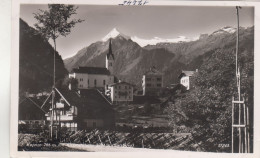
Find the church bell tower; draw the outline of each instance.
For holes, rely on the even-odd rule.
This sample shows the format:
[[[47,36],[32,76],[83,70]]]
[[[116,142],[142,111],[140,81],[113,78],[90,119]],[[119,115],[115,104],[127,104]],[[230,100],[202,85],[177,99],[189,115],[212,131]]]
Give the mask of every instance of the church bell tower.
[[[106,68],[111,72],[109,73],[113,74],[114,58],[114,53],[113,55],[112,50],[111,37],[109,43],[109,48],[108,52],[106,56]]]

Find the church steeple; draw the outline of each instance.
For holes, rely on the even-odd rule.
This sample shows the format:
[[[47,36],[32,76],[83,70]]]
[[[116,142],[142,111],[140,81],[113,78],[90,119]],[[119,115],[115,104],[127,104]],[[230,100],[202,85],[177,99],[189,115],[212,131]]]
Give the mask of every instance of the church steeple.
[[[113,74],[113,69],[114,59],[114,55],[112,51],[112,42],[110,37],[109,43],[109,47],[108,52],[106,56],[106,68],[111,72],[109,73]]]
[[[107,56],[108,59],[110,59],[110,58],[114,60],[114,54],[112,52],[112,44],[111,39],[110,37],[109,46],[109,50]]]

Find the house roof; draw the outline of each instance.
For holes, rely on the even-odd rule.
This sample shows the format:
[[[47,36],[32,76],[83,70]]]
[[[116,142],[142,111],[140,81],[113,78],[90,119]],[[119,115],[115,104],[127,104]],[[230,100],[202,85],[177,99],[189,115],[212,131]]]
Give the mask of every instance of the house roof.
[[[71,71],[74,73],[79,73],[94,74],[109,75],[110,75],[110,73],[108,69],[103,67],[77,67],[79,68],[75,68]]]
[[[67,90],[63,90],[59,89],[60,92],[69,103],[70,104],[75,106],[78,107],[79,111],[79,115],[83,116],[85,118],[104,118],[109,111],[111,112],[115,112],[114,111],[111,106],[99,92],[95,89],[88,89],[80,90],[80,93],[79,93],[75,91]]]
[[[178,78],[180,78],[184,76],[193,76],[196,71],[182,71]]]
[[[124,82],[120,82],[109,85],[110,86],[120,85],[124,84],[128,85],[133,86],[133,85],[129,83],[122,81]]]
[[[149,71],[146,72],[145,75],[162,75],[162,73],[158,71],[155,67],[151,67],[149,70]]]

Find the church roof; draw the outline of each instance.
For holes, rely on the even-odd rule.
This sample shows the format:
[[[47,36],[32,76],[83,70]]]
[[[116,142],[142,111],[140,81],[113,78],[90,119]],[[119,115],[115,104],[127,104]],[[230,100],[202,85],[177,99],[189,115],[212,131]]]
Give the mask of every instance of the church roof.
[[[108,69],[103,67],[77,67],[79,68],[75,68],[71,71],[75,73],[79,73],[94,74],[109,75],[110,75],[110,73]]]

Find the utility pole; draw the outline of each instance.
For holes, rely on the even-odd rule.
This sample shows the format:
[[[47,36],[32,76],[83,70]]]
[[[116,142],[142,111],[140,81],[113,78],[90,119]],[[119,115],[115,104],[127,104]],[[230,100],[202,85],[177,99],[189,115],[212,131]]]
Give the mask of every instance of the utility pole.
[[[234,153],[235,147],[235,142],[237,142],[237,137],[234,133],[236,128],[238,131],[238,152],[241,153],[246,153],[250,152],[250,148],[249,131],[248,133],[249,125],[249,117],[248,106],[246,106],[245,102],[245,98],[242,99],[241,96],[240,74],[240,70],[238,66],[238,61],[239,41],[239,9],[241,9],[241,7],[240,6],[236,6],[237,18],[237,29],[236,48],[236,79],[237,93],[237,97],[232,97],[232,153]]]

